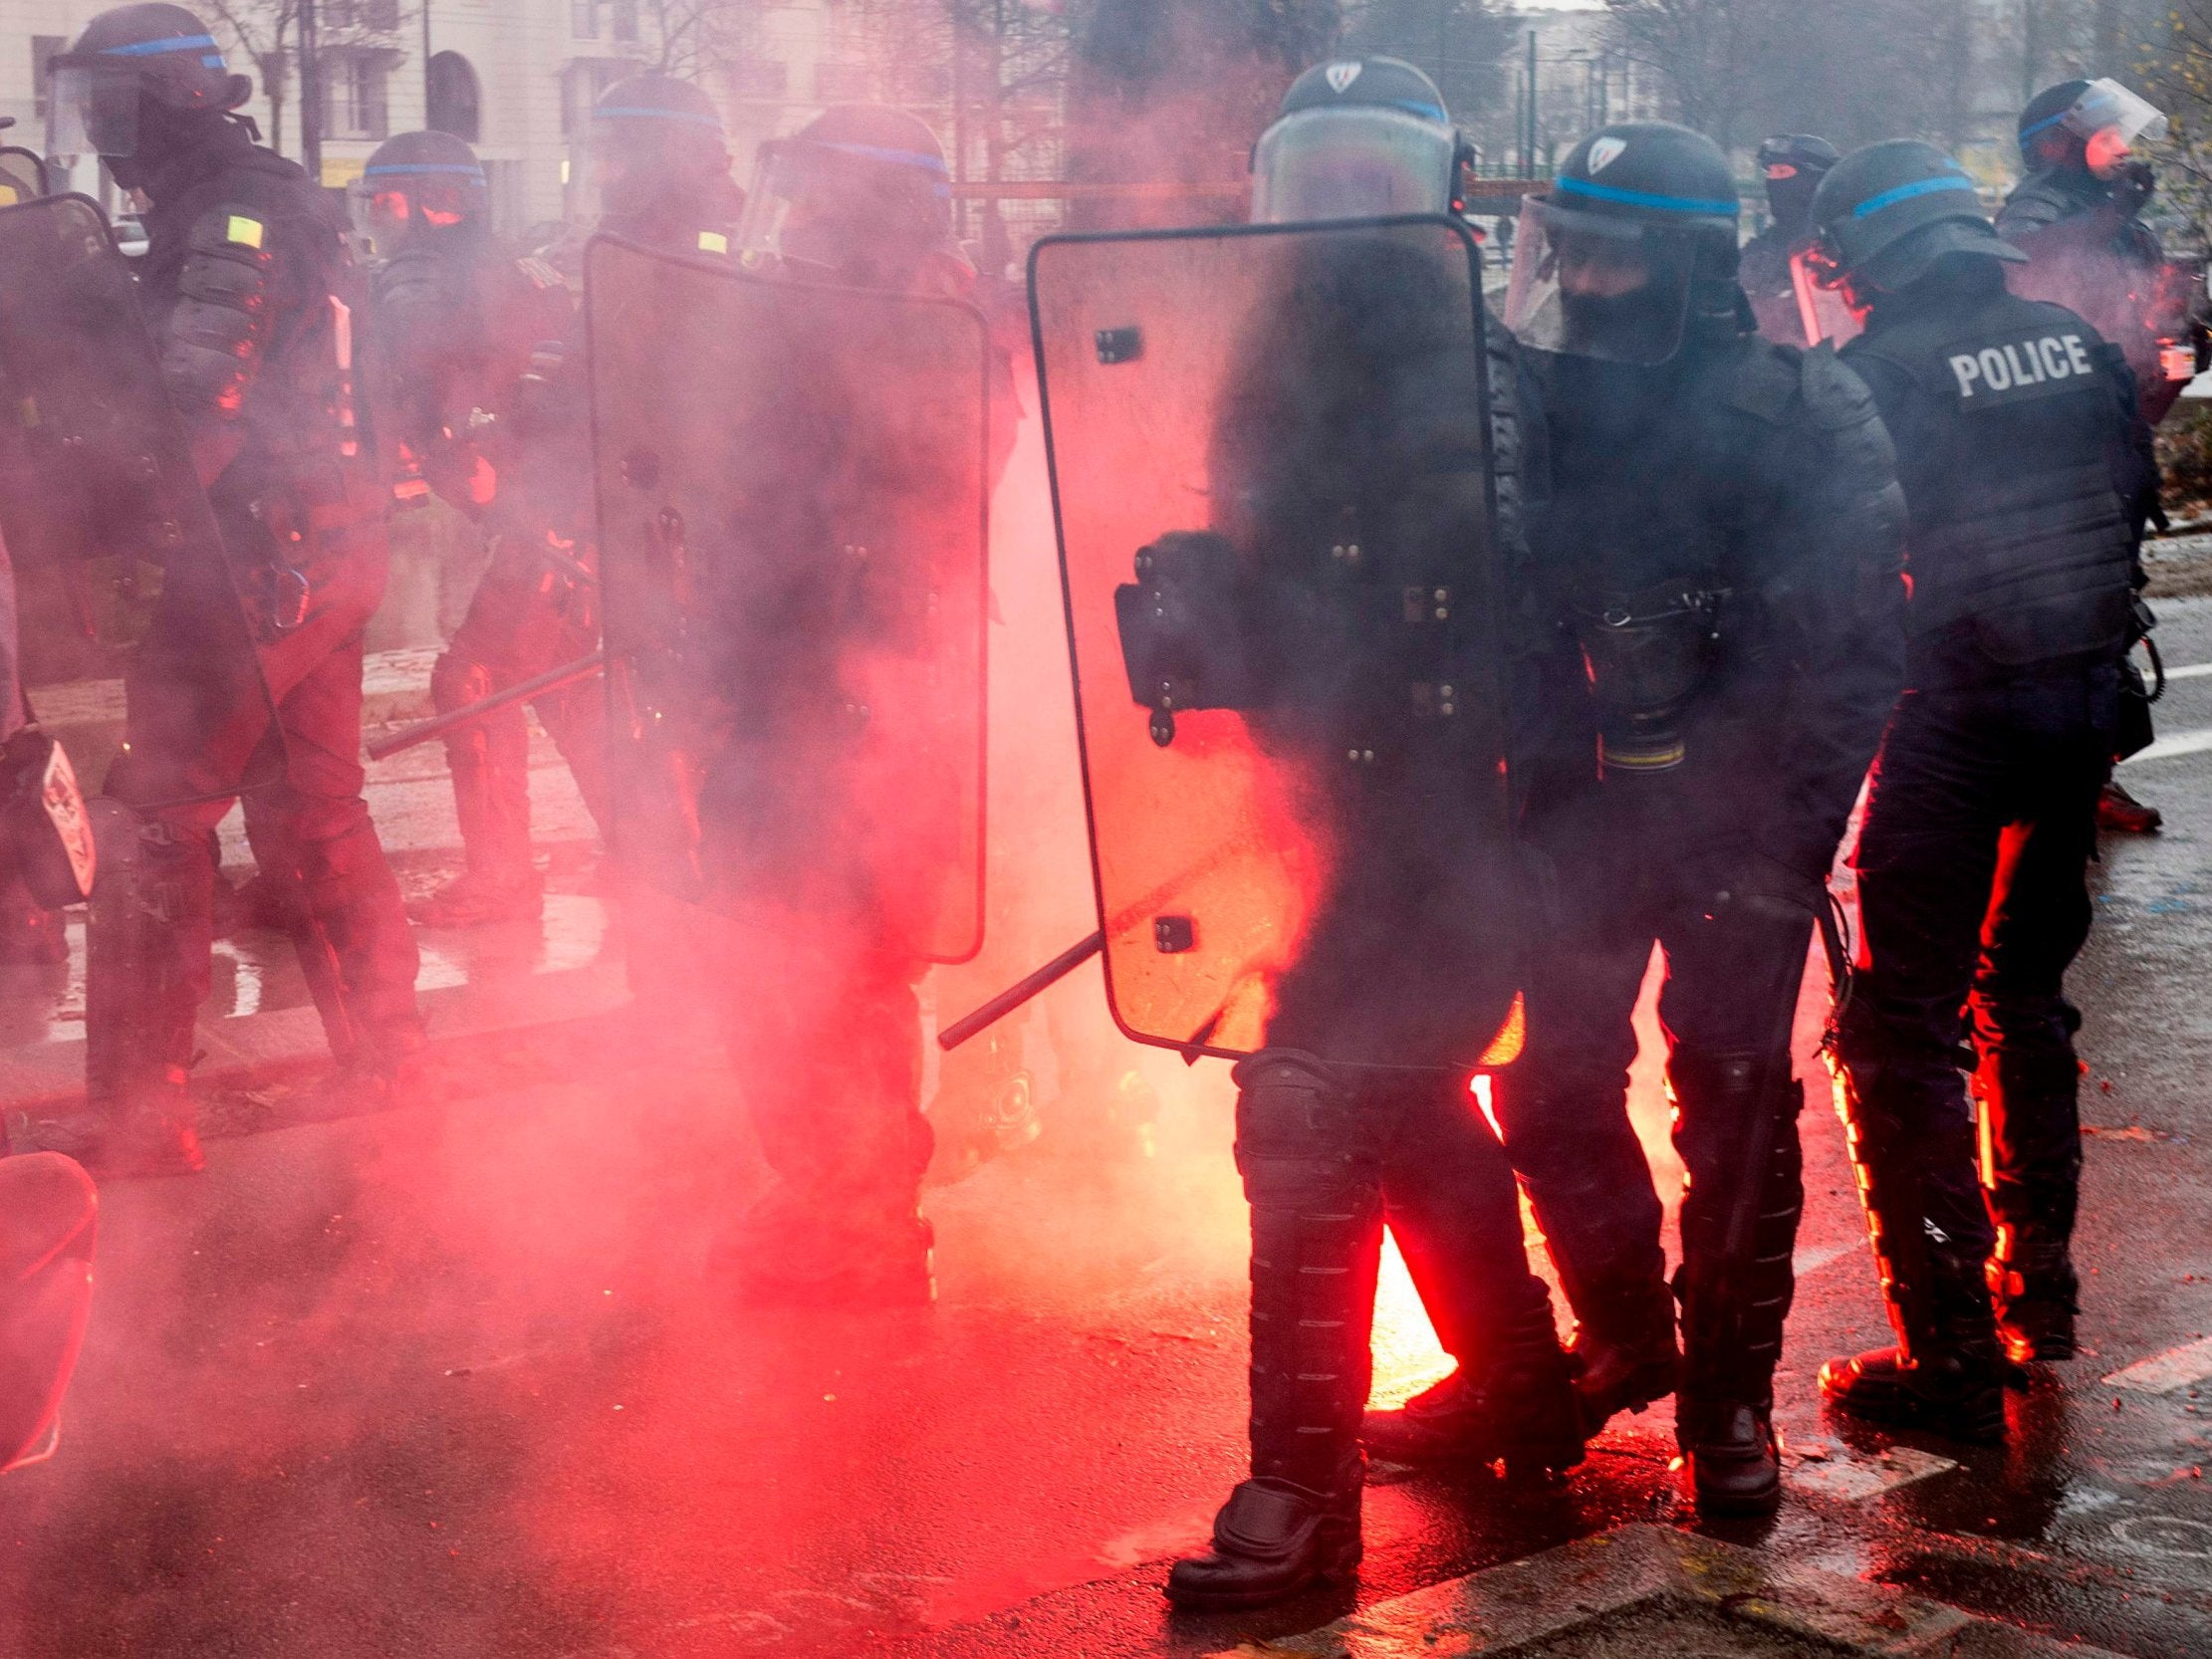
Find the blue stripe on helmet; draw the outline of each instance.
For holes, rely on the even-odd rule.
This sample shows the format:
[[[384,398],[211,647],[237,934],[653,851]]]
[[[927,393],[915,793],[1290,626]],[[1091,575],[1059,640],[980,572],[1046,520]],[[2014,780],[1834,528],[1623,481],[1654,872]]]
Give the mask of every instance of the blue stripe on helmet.
[[[216,52],[202,56],[200,61],[203,67],[219,69],[226,67],[225,62],[220,53]]]
[[[593,113],[593,118],[623,118],[658,119],[703,126],[720,133],[724,129],[719,118],[695,113],[640,107],[597,107]]]
[[[434,173],[466,175],[481,181],[485,176],[481,167],[477,164],[420,162],[411,164],[399,163],[366,166],[363,176],[379,176]]]
[[[1960,174],[1946,174],[1910,182],[1876,194],[1859,203],[1853,210],[1852,218],[1862,218],[1902,201],[1939,192],[1962,191],[1972,194],[1976,190],[1971,180]]]
[[[942,157],[926,152],[849,142],[820,139],[806,139],[809,143],[825,149],[930,172],[939,177],[947,176],[948,168]]]
[[[1384,107],[1397,109],[1413,115],[1423,119],[1444,124],[1449,118],[1446,111],[1435,105],[1412,100],[1391,100]]]
[[[1741,204],[1731,200],[1687,198],[1615,187],[1570,177],[1555,180],[1555,188],[1563,192],[1615,203],[1686,214],[1738,216]]]
[[[217,44],[211,36],[204,34],[174,36],[145,42],[128,43],[102,49],[102,55],[129,56],[155,55],[171,52],[217,48]]]
[[[2070,106],[2068,110],[2046,118],[2020,130],[2018,137],[2023,142],[2044,131],[2065,121],[2074,112],[2074,107]]]

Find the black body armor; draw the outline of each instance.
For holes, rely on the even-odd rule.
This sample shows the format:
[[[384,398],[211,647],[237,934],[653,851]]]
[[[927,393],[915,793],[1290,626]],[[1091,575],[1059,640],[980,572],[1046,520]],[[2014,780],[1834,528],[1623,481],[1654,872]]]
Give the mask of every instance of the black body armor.
[[[2127,646],[2140,516],[2151,479],[2135,412],[2133,379],[2119,354],[2074,313],[1989,288],[1945,293],[1913,307],[1877,307],[1866,334],[1845,350],[1844,357],[1870,381],[1893,426],[1912,515],[1908,543],[1913,596],[1908,612],[1914,685],[1935,676],[1953,682],[2050,662],[2114,660]]]

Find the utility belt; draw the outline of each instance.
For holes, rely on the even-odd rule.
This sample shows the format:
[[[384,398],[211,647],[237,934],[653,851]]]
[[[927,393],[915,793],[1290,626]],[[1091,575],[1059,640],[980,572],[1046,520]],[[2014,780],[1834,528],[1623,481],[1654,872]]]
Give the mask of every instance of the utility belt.
[[[1598,715],[1601,763],[1606,771],[1640,776],[1673,770],[1687,758],[1682,719],[1716,662],[1723,636],[1721,618],[1731,591],[1679,580],[1656,584],[1632,593],[1604,595],[1595,603],[1577,606],[1573,621]]]

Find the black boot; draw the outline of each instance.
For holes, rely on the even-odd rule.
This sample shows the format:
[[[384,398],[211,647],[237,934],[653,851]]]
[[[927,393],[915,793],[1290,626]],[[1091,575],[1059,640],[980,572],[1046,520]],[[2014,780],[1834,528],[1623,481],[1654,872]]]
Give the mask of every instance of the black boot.
[[[1357,1434],[1372,1371],[1368,1344],[1382,1231],[1379,1167],[1371,1149],[1382,1126],[1365,1121],[1350,1093],[1314,1056],[1272,1048],[1238,1064],[1237,1156],[1251,1210],[1251,1476],[1220,1511],[1209,1550],[1174,1563],[1166,1585],[1167,1597],[1186,1609],[1223,1610],[1265,1605],[1351,1573],[1360,1557],[1359,1511],[1363,1469]]]
[[[1677,1399],[1677,1437],[1699,1510],[1716,1516],[1755,1516],[1773,1513],[1780,1501],[1779,1459],[1772,1427],[1772,1380],[1794,1292],[1793,1248],[1803,1206],[1802,1157],[1796,1122],[1804,1097],[1783,1057],[1723,1052],[1673,1057],[1668,1072],[1678,1103],[1676,1138],[1690,1172],[1680,1216],[1684,1258],[1676,1283],[1682,1305],[1683,1375]]]
[[[1320,1583],[1350,1578],[1361,1558],[1359,1478],[1355,1474],[1323,1492],[1275,1477],[1255,1477],[1239,1484],[1216,1516],[1210,1547],[1203,1553],[1175,1561],[1170,1571],[1165,1594],[1179,1606],[1200,1611],[1234,1610],[1272,1604]]]
[[[1576,1304],[1580,1323],[1570,1350],[1575,1367],[1575,1386],[1587,1433],[1595,1435],[1620,1411],[1642,1412],[1652,1402],[1676,1391],[1680,1370],[1680,1356],[1676,1341],[1674,1301],[1662,1277],[1645,1282],[1591,1291]]]
[[[2079,1307],[2079,1282],[2067,1241],[2040,1235],[2038,1229],[2007,1224],[1999,1228],[1996,1252],[1987,1264],[1987,1283],[1994,1300],[1996,1323],[2006,1356],[2017,1364],[2070,1360],[2077,1355],[2076,1326]]]
[[[1365,1413],[1360,1434],[1369,1456],[1408,1466],[1504,1464],[1508,1478],[1540,1478],[1570,1470],[1584,1460],[1586,1438],[1576,1397],[1572,1364],[1558,1343],[1547,1305],[1529,1318],[1520,1330],[1495,1336],[1456,1371],[1394,1411]]]
[[[1884,1302],[1897,1343],[1828,1362],[1819,1374],[1823,1395],[1834,1408],[1861,1421],[1977,1443],[1997,1442],[2004,1434],[2003,1379],[1994,1323],[1979,1258],[1985,1242],[1970,1123],[1956,1115],[1933,1116],[1931,1104],[1898,1088],[1863,1021],[1845,1026],[1843,1048],[1850,1062],[1840,1073],[1839,1097]]]

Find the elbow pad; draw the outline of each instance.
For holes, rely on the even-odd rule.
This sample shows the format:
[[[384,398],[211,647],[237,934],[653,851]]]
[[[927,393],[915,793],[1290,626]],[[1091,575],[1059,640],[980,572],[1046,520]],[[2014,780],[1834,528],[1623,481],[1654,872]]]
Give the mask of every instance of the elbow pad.
[[[173,401],[185,415],[230,420],[241,415],[245,395],[257,372],[269,331],[273,259],[268,221],[259,213],[243,207],[223,206],[204,214],[193,227],[179,277],[178,298],[168,323],[162,356],[163,377]]]

